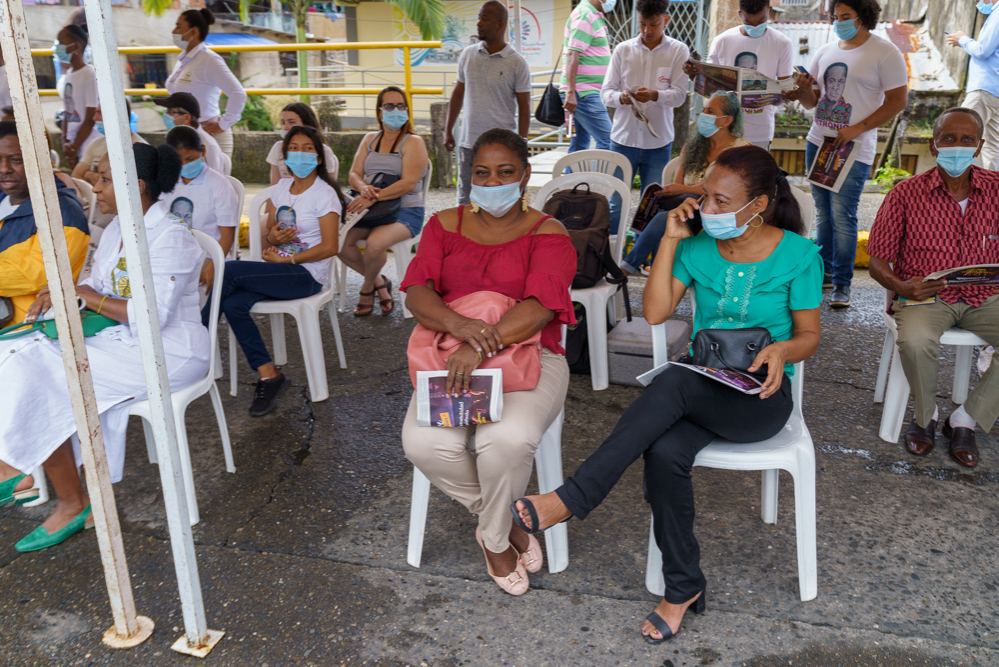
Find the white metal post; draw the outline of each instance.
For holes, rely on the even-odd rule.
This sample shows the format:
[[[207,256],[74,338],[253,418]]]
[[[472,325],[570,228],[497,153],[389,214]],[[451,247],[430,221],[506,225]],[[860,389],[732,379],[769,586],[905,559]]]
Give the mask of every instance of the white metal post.
[[[514,41],[515,49],[519,54],[523,55],[522,50],[522,35],[523,31],[522,26],[522,13],[521,0],[512,0],[513,12],[512,22],[514,35]]]
[[[173,646],[183,652],[203,652],[221,637],[221,633],[208,633],[177,442],[177,437],[147,244],[144,219],[125,103],[111,0],[84,0],[100,97],[124,250],[128,267],[132,306],[135,314],[153,432],[183,613],[185,636]]]
[[[23,160],[56,321],[72,407],[78,431],[90,500],[114,623],[105,636],[105,641],[117,647],[133,646],[145,640],[153,630],[152,620],[137,616],[113,492],[109,476],[98,412],[79,311],[76,306],[76,294],[60,208],[49,155],[27,29],[21,0],[0,0],[0,44],[4,53]]]

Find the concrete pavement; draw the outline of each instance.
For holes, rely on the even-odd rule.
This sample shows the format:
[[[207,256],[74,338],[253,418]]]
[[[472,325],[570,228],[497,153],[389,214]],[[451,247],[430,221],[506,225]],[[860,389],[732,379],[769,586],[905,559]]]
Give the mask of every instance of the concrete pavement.
[[[435,489],[432,493],[421,569],[406,564],[411,467],[402,455],[398,432],[410,394],[404,347],[413,323],[396,310],[390,317],[340,315],[349,369],[338,369],[332,344],[326,347],[331,399],[310,404],[294,324],[288,321],[289,375],[295,383],[275,412],[260,419],[248,418],[252,376],[240,355],[240,396],[223,395],[238,472],[228,475],[208,398],[192,404],[187,420],[202,520],[194,531],[209,627],[227,632],[205,665],[518,665],[886,665],[999,665],[999,576],[996,571],[999,542],[999,428],[979,437],[983,463],[972,472],[950,461],[943,442],[927,458],[917,459],[876,437],[882,408],[871,401],[882,340],[880,288],[862,271],[855,280],[853,308],[837,312],[823,307],[823,345],[806,366],[804,410],[817,450],[819,596],[811,603],[798,600],[792,480],[782,474],[778,523],[772,527],[759,521],[759,474],[694,469],[699,538],[708,585],[707,614],[686,617],[683,631],[670,643],[650,647],[640,639],[639,624],[658,602],[643,586],[650,514],[641,496],[642,462],[635,463],[602,506],[585,521],[569,523],[570,564],[566,572],[531,575],[532,590],[518,600],[505,595],[489,579],[473,535],[474,517]],[[100,636],[112,624],[95,539],[90,531],[47,551],[18,555],[11,546],[48,514],[50,507],[6,509],[0,520],[0,665],[176,665],[197,663],[170,650],[182,626],[157,468],[147,462],[141,427],[131,423],[125,479],[115,487],[138,610],[154,619],[157,630],[146,644],[125,652],[104,648]],[[639,390],[619,386],[593,393],[587,376],[573,376],[566,404],[562,461],[567,475],[598,445]],[[938,401],[948,414],[953,354],[944,348]],[[396,282],[391,261],[385,273]]]

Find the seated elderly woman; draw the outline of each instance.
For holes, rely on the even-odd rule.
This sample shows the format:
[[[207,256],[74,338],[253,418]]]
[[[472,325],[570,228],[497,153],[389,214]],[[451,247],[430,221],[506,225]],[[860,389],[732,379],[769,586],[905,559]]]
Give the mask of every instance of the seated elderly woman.
[[[681,204],[685,199],[699,197],[702,193],[702,185],[709,171],[723,151],[731,148],[752,145],[742,137],[742,114],[737,97],[731,93],[718,93],[708,100],[697,120],[697,132],[693,133],[679,156],[680,164],[672,183],[663,185],[663,193],[672,198],[662,203],[663,210],[654,217],[637,237],[634,245],[622,263],[621,268],[627,274],[635,273],[652,255],[653,260],[667,224],[669,210]]]
[[[390,281],[380,273],[387,260],[387,249],[420,233],[424,220],[423,181],[429,161],[425,142],[412,129],[406,97],[401,89],[389,85],[377,96],[376,111],[381,131],[365,136],[356,152],[349,176],[350,186],[360,194],[349,203],[348,212],[356,212],[371,208],[380,202],[400,201],[396,214],[376,215],[377,207],[362,218],[349,230],[338,256],[345,264],[364,278],[354,316],[370,316],[374,309],[374,295],[378,292],[380,313],[389,314],[394,308]],[[365,248],[363,254],[356,244],[365,239]]]
[[[219,242],[224,255],[228,256],[233,245],[241,214],[238,195],[226,176],[208,166],[205,161],[206,148],[199,133],[192,127],[178,126],[167,132],[166,143],[174,148],[182,159],[181,177],[175,188],[164,200],[170,212],[182,219],[188,227],[205,233]],[[210,288],[215,277],[212,259],[206,259],[200,282]]]
[[[0,409],[0,504],[28,502],[38,496],[30,472],[42,465],[59,498],[54,512],[36,529],[14,546],[18,551],[33,551],[56,545],[91,524],[89,499],[81,484],[78,469],[80,461],[79,442],[58,340],[34,334],[0,341],[0,386],[7,388]],[[160,197],[177,183],[181,167],[180,158],[170,146],[133,145],[149,254],[170,387],[184,388],[204,376],[210,365],[209,335],[199,318],[198,280],[204,254],[191,232],[168,212]],[[76,288],[76,296],[85,302],[87,309],[121,323],[85,339],[111,480],[120,481],[123,471],[126,429],[131,399],[144,399],[146,391],[129,282],[129,270],[122,246],[122,234],[117,216],[106,228],[95,257],[91,275]],[[109,163],[106,155],[98,166],[100,178],[93,188],[102,213],[118,214]],[[46,287],[29,309],[29,319],[47,312],[52,302]]]
[[[562,223],[528,206],[525,191],[530,174],[526,140],[505,128],[483,132],[473,147],[471,205],[441,211],[428,222],[415,257],[400,288],[407,292],[406,304],[422,326],[465,342],[448,359],[447,392],[469,391],[472,373],[482,361],[540,333],[540,377],[535,388],[504,392],[502,419],[498,422],[451,428],[418,426],[415,395],[405,418],[401,440],[407,457],[433,484],[479,517],[476,538],[484,552],[489,574],[505,592],[520,596],[529,588],[527,573],[541,569],[542,557],[538,541],[513,525],[506,507],[525,491],[531,473],[534,453],[543,435],[562,409],[570,375],[561,344],[561,325],[575,323],[568,288],[575,273],[576,254]],[[487,300],[491,291],[517,301],[494,325],[459,314],[447,305],[462,297],[479,293]],[[466,450],[474,428],[476,456]]]
[[[767,151],[754,146],[730,149],[721,155],[704,183],[702,198],[687,201],[669,213],[668,223],[644,293],[645,317],[654,325],[670,318],[688,288],[696,288],[694,331],[736,329],[766,327],[773,342],[761,349],[747,370],[766,374],[762,394],[749,395],[681,366],[667,366],[624,413],[609,437],[556,492],[517,500],[511,507],[516,521],[533,533],[574,516],[582,519],[597,507],[631,464],[644,456],[646,497],[652,508],[654,536],[663,555],[664,599],[647,620],[641,632],[650,643],[658,643],[678,632],[685,610],[693,604],[695,613],[704,611],[706,582],[699,563],[699,549],[694,533],[694,501],[691,471],[696,454],[717,437],[744,444],[773,437],[785,424],[792,410],[790,378],[794,364],[811,356],[819,345],[822,262],[816,246],[805,237],[801,213],[784,174]],[[688,222],[700,218],[704,230],[693,236]]]
[[[313,128],[322,133],[322,129],[317,115],[311,106],[302,102],[296,102],[286,105],[281,112],[281,132],[282,140],[275,143],[265,159],[270,166],[270,185],[276,185],[280,179],[292,179],[292,173],[285,163],[283,153],[283,140],[292,128],[298,126],[305,126]],[[332,180],[336,181],[338,172],[338,160],[329,145],[324,145],[324,151],[326,168]]]
[[[252,417],[262,416],[275,408],[278,396],[290,387],[291,381],[276,368],[250,312],[253,305],[262,300],[290,300],[308,297],[321,291],[327,280],[331,261],[337,250],[339,219],[345,202],[339,186],[329,175],[322,134],[312,127],[296,126],[291,129],[284,140],[283,153],[286,164],[293,174],[292,179],[282,179],[273,187],[266,205],[266,224],[263,234],[262,262],[240,261],[227,262],[221,291],[221,308],[250,365],[260,375],[249,412]],[[210,313],[210,301],[202,309],[203,321],[207,324]]]

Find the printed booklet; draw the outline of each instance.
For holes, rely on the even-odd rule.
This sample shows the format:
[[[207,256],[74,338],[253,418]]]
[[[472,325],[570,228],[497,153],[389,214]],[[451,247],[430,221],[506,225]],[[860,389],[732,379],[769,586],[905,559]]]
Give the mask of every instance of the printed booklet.
[[[949,286],[999,285],[999,264],[984,264],[982,265],[971,265],[935,272],[925,277],[924,281],[946,278]]]
[[[676,365],[689,369],[748,395],[755,395],[762,392],[762,382],[750,375],[736,371],[713,369],[708,367],[678,362],[667,362],[635,378],[644,386],[648,386],[656,376],[660,374],[668,365]]]
[[[782,104],[785,100],[781,88],[781,83],[760,73],[754,69],[711,64],[691,59],[689,62],[698,70],[694,83],[695,92],[707,98],[718,92],[734,92],[739,96],[741,107],[745,109],[758,109],[768,106]]]
[[[842,145],[837,149],[833,148],[834,137],[826,136],[808,170],[807,181],[811,184],[838,193],[846,179],[856,159],[856,142],[852,141]]]
[[[497,422],[501,419],[503,403],[502,374],[501,369],[484,369],[473,371],[470,383],[470,393],[456,397],[447,395],[445,390],[448,371],[417,371],[417,417],[419,426],[456,427]]]

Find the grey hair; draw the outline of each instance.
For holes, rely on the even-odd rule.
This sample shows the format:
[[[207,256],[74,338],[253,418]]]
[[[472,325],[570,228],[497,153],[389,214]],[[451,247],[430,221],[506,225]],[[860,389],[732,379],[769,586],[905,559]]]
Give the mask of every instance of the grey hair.
[[[708,163],[707,159],[711,149],[711,142],[710,138],[705,137],[695,130],[688,141],[683,164],[685,174],[695,173],[704,169]],[[741,137],[743,133],[743,117],[738,98],[734,93],[717,93],[709,99],[719,98],[723,114],[733,118],[733,122],[728,128],[729,133],[735,137]]]
[[[980,142],[983,138],[985,125],[981,116],[976,110],[964,107],[954,107],[944,110],[934,123],[933,134],[934,140],[939,135],[945,119],[948,115],[955,113],[963,113],[972,117],[976,122],[979,128],[977,137]]]

